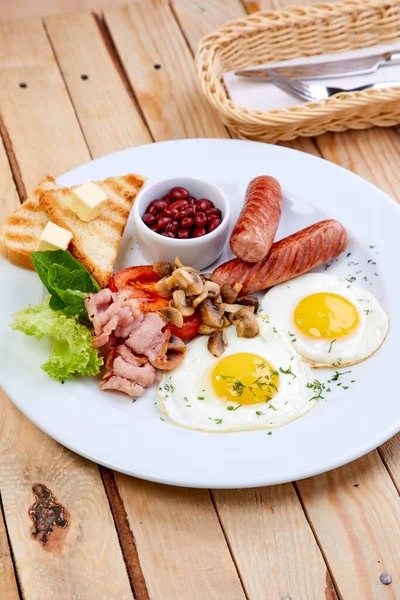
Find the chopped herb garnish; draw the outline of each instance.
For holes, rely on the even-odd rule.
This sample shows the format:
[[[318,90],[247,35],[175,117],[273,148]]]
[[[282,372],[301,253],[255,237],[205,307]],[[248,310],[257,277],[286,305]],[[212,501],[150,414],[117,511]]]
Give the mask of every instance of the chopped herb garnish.
[[[368,316],[370,312],[373,312],[370,310],[364,309],[364,311],[366,314]]]
[[[348,386],[342,386],[342,390],[343,389],[347,390],[348,388]]]
[[[234,407],[233,405],[229,405],[227,408],[227,410],[232,411],[234,411],[238,409],[243,405],[239,404],[238,406]]]
[[[357,380],[351,380],[351,383],[353,383]]]
[[[234,379],[234,376],[229,376],[221,375],[221,378],[224,380],[230,379]]]
[[[273,406],[275,405],[270,404],[268,407],[268,409],[271,409],[275,411],[278,410]]]
[[[333,343],[337,341],[337,339],[333,339],[330,343],[330,344],[328,352],[329,353],[331,352]]]
[[[200,401],[204,401],[205,398],[203,397],[198,397],[197,399]],[[186,397],[185,398],[186,403],[188,401]]]
[[[165,421],[164,418],[160,417],[160,420]]]
[[[376,265],[376,262],[371,259],[370,259],[366,262],[369,264]]]
[[[331,378],[332,381],[336,381],[338,380],[340,376],[350,373],[351,373],[351,370],[344,372],[335,371],[335,375]]]
[[[168,392],[174,392],[175,389],[174,386],[173,386],[169,384],[165,384],[164,386],[164,390]]]
[[[273,326],[273,331],[276,335],[278,333],[276,328]]]
[[[283,373],[281,374],[292,375],[293,379],[298,377],[294,374],[291,369],[291,366],[289,366],[287,370],[282,369],[282,367],[279,367],[279,372]]]
[[[267,434],[268,435],[272,435],[272,431],[268,431]]]
[[[243,393],[246,387],[240,380],[236,379],[234,383],[233,384],[232,388],[236,395],[240,397]]]
[[[372,249],[376,247],[375,245],[369,245],[369,248]]]
[[[258,416],[262,416],[266,414],[261,411],[256,411],[256,415]]]
[[[350,283],[354,282],[355,280],[356,282],[356,277],[354,276],[350,276],[347,278],[345,279]]]
[[[363,279],[363,281],[368,281],[366,276],[364,276]]]
[[[346,256],[346,258],[350,257],[351,256],[351,252],[348,252]]]
[[[325,385],[321,382],[315,379],[312,383],[308,383],[306,387],[309,388],[313,389],[313,390],[315,394],[310,399],[310,401],[319,399],[323,399],[325,397],[321,394],[325,389]]]
[[[256,367],[260,369],[265,369],[266,367],[266,363],[264,362],[262,363],[256,364]]]
[[[220,425],[222,423],[222,419],[214,419],[215,423],[218,425]]]

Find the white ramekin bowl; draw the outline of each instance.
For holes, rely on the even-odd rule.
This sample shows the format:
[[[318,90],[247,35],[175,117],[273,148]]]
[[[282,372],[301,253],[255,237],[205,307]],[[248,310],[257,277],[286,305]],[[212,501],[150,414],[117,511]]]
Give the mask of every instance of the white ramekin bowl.
[[[230,215],[230,205],[225,193],[217,186],[209,182],[189,177],[176,177],[145,185],[139,193],[133,207],[133,219],[136,239],[144,257],[148,262],[165,261],[173,262],[178,256],[182,263],[197,269],[205,269],[217,260],[226,244],[229,231]],[[199,238],[181,239],[168,238],[157,233],[148,228],[142,220],[148,206],[154,199],[160,199],[168,193],[172,187],[183,187],[189,190],[190,194],[197,199],[206,198],[212,201],[216,208],[220,209],[222,214],[222,221],[217,229]]]

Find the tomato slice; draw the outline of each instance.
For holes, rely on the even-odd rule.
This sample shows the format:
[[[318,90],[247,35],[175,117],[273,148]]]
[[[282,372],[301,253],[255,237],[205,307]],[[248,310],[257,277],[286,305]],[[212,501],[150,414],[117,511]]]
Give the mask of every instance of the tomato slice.
[[[196,311],[192,316],[184,317],[184,322],[183,327],[179,328],[173,325],[166,325],[170,330],[172,335],[176,335],[181,339],[185,341],[192,339],[197,333],[202,321],[200,315]]]
[[[161,279],[154,271],[152,265],[128,267],[114,274],[108,286],[111,291],[115,292],[129,289],[132,298],[136,298],[140,302],[142,312],[155,312],[168,305],[170,300],[169,298],[161,298],[154,289],[155,283]],[[201,323],[201,318],[197,311],[191,316],[184,318],[184,323],[183,327],[179,328],[173,325],[165,325],[173,334],[185,341],[192,339],[197,333]]]
[[[144,265],[142,266],[135,266],[126,268],[113,275],[108,287],[113,291],[129,290],[132,298],[136,298],[141,304],[141,310],[144,312],[154,312],[168,305],[169,299],[160,297],[154,288],[155,284],[161,279],[154,271],[152,265]]]

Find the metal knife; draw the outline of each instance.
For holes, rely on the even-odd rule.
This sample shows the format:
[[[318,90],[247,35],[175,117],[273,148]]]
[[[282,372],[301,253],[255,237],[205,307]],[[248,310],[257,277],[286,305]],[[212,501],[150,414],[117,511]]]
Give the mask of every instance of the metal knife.
[[[348,75],[352,76],[366,74],[375,72],[379,67],[400,64],[400,52],[395,52],[354,59],[349,59],[333,62],[273,68],[275,72],[288,78],[295,79],[318,79],[342,77]],[[235,71],[235,75],[265,81],[270,81],[269,71],[270,67],[258,69],[254,68]]]

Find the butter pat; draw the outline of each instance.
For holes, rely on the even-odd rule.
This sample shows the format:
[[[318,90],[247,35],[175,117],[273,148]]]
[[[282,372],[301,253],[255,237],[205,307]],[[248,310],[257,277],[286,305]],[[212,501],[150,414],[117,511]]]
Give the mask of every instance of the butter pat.
[[[41,235],[38,246],[37,251],[55,250],[66,250],[73,236],[69,231],[49,221],[45,227]]]
[[[89,182],[75,188],[72,195],[70,208],[82,221],[89,222],[98,216],[102,208],[107,200],[107,196],[99,186],[91,182]]]

